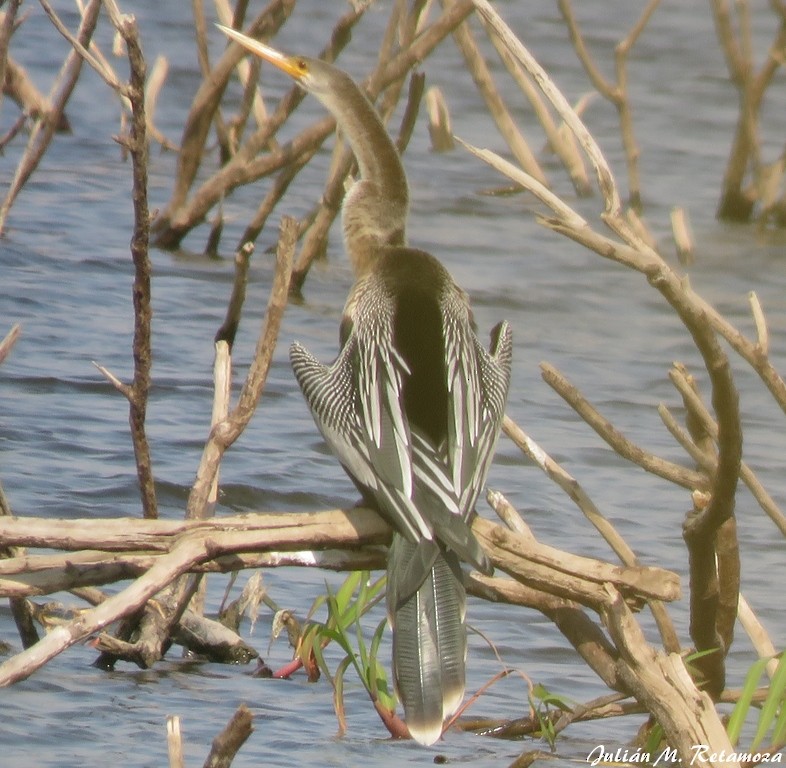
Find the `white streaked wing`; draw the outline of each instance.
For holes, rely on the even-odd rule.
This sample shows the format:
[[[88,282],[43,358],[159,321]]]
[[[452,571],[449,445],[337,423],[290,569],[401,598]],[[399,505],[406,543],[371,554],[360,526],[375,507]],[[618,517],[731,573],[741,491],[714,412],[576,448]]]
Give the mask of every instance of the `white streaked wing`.
[[[454,417],[448,427],[447,459],[455,492],[458,498],[461,514],[466,517],[472,511],[485,482],[493,456],[505,405],[509,385],[512,350],[512,334],[507,323],[501,324],[490,354],[480,343],[470,327],[468,315],[465,323],[456,323],[455,303],[450,302],[443,311],[445,317],[446,353],[456,357],[447,364],[449,404],[448,415]]]
[[[419,512],[412,499],[412,472],[407,433],[401,435],[396,427],[395,407],[399,400],[389,400],[397,390],[387,380],[384,368],[375,357],[377,391],[366,389],[362,397],[356,387],[354,373],[359,340],[352,333],[332,366],[323,365],[298,343],[290,347],[290,358],[293,370],[316,424],[334,454],[351,477],[377,501],[381,512],[395,529],[413,541],[433,538],[432,526]],[[380,408],[363,407],[365,398],[378,398]],[[378,435],[373,435],[369,419],[376,419],[378,414]],[[399,413],[399,429],[404,425]],[[380,396],[380,388],[387,393]]]

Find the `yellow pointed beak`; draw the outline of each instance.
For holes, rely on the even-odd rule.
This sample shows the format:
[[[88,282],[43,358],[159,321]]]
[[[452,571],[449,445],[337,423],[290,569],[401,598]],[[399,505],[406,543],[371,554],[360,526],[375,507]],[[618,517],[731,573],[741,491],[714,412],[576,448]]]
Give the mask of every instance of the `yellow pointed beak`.
[[[275,49],[260,42],[238,31],[220,24],[215,25],[230,38],[243,46],[251,52],[274,65],[295,79],[300,80],[304,74],[303,65],[299,63],[299,59],[285,55]]]

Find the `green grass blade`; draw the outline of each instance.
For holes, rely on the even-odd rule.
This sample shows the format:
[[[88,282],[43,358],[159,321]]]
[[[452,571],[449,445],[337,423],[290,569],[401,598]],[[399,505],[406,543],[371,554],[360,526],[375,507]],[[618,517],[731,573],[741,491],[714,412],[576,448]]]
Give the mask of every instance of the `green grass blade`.
[[[346,733],[346,721],[343,692],[344,675],[351,660],[348,656],[344,658],[337,668],[333,683],[334,690],[333,701],[335,711],[339,726],[339,735],[342,736]]]
[[[335,681],[333,676],[331,673],[324,656],[321,636],[316,635],[312,642],[310,650],[313,654],[319,668],[325,677],[330,681],[331,685],[335,688]]]
[[[747,717],[753,697],[766,666],[770,659],[766,658],[757,661],[751,666],[748,672],[739,698],[731,714],[727,727],[727,731],[731,744],[736,746],[738,742],[742,728]]]
[[[771,740],[772,745],[779,749],[785,745],[786,745],[786,702],[782,701],[780,710],[775,724],[773,727],[773,732]]]
[[[783,704],[786,691],[786,661],[781,654],[777,668],[770,684],[768,694],[760,714],[758,726],[751,747],[753,751],[760,745],[770,727],[774,721],[779,708]]]
[[[344,616],[351,603],[352,597],[361,582],[363,571],[352,571],[335,594],[339,616]]]

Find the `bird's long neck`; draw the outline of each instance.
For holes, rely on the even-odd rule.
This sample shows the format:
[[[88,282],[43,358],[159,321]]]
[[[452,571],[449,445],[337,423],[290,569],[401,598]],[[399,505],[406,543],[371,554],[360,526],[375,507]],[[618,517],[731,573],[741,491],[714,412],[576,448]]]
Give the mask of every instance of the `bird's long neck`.
[[[353,186],[345,197],[342,215],[345,244],[355,272],[358,277],[365,273],[373,263],[379,248],[388,245],[404,245],[408,207],[408,189],[406,177],[398,152],[375,108],[348,77],[332,96],[322,100],[333,114],[351,147],[358,163],[360,179]]]

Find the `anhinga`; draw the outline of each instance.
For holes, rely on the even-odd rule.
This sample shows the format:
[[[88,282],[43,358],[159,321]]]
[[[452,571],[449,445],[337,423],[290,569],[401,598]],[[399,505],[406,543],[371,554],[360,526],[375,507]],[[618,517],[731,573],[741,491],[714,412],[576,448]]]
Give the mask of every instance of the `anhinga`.
[[[340,332],[341,350],[333,365],[323,365],[296,342],[289,351],[292,367],[315,421],[331,449],[362,494],[364,503],[379,512],[395,530],[388,560],[387,607],[393,634],[393,674],[411,736],[426,745],[440,738],[444,721],[458,709],[464,697],[466,652],[465,591],[459,562],[463,560],[489,574],[490,564],[467,524],[488,472],[503,415],[509,383],[512,341],[509,325],[501,322],[492,332],[490,354],[477,340],[468,298],[434,256],[406,245],[405,228],[408,209],[408,186],[400,157],[374,107],[347,73],[326,62],[302,56],[288,56],[224,26],[225,34],[291,76],[300,86],[317,97],[334,116],[356,157],[360,175],[345,197],[342,213],[344,241],[357,279],[345,305]]]

